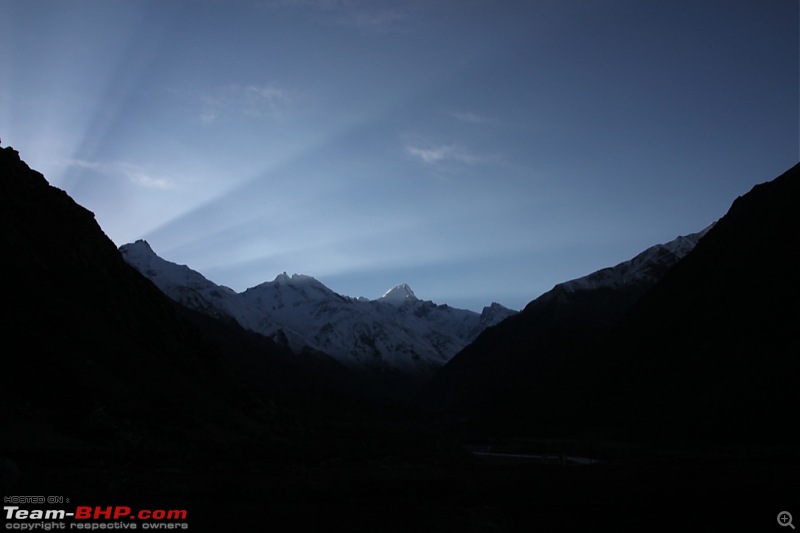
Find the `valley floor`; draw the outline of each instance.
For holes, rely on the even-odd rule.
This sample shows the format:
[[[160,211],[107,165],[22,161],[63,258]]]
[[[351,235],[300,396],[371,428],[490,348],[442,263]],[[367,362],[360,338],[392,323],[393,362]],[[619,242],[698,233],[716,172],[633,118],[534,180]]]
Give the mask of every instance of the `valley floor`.
[[[779,527],[775,519],[780,511],[799,512],[800,494],[797,484],[800,460],[770,455],[729,456],[703,455],[626,459],[585,466],[549,464],[483,462],[467,453],[457,458],[388,456],[308,458],[271,453],[233,451],[212,457],[189,457],[172,454],[129,457],[81,453],[21,454],[12,457],[21,474],[10,489],[12,494],[65,495],[73,505],[123,505],[135,508],[186,509],[188,528],[192,531],[581,531],[767,531]]]

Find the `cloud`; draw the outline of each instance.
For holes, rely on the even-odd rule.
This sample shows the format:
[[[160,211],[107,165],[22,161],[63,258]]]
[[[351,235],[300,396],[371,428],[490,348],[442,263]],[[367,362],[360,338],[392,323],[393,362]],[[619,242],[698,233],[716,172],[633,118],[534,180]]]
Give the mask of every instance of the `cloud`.
[[[168,180],[164,178],[154,176],[138,170],[123,170],[122,172],[128,180],[137,185],[148,188],[152,188],[165,190],[174,188],[174,184]]]
[[[77,159],[72,159],[65,164],[69,167],[84,169],[108,176],[122,178],[135,185],[147,188],[165,190],[175,188],[175,184],[171,181],[165,178],[154,175],[145,171],[140,167],[127,163],[119,162],[107,163]]]
[[[434,165],[442,162],[453,161],[471,165],[478,162],[481,159],[471,154],[463,148],[455,145],[440,145],[438,146],[426,147],[406,146],[407,152],[412,156],[429,165]]]
[[[463,112],[451,111],[450,115],[456,119],[462,122],[474,124],[485,124],[489,122],[489,120],[481,116],[468,112]]]
[[[105,165],[98,162],[96,162],[78,159],[72,159],[66,163],[66,166],[70,167],[86,169],[101,172],[105,172]]]
[[[235,97],[240,94],[244,99],[244,113],[250,116],[258,117],[266,115],[274,116],[283,111],[289,103],[290,99],[287,91],[271,84],[261,85],[255,85],[252,84],[240,87],[236,86],[231,87]]]
[[[216,123],[220,118],[228,116],[246,116],[252,118],[275,118],[280,116],[289,109],[292,99],[289,91],[274,84],[269,83],[265,84],[231,84],[198,96],[202,107],[196,119],[203,125],[210,125]]]

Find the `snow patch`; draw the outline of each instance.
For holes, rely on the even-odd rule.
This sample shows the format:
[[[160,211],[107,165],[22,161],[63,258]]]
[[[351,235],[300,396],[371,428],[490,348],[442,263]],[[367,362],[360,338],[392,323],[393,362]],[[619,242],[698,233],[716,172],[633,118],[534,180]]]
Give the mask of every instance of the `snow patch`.
[[[385,292],[378,300],[395,305],[400,305],[408,301],[417,301],[418,299],[409,285],[405,283],[396,286]]]

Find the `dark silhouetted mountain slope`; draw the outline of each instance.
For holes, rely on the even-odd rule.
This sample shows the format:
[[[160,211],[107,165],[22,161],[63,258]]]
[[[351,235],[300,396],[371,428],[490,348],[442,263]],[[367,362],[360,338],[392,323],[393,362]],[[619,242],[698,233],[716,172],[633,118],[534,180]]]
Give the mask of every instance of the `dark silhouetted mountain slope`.
[[[508,389],[509,385],[524,387],[531,376],[542,376],[561,358],[592,345],[602,335],[608,332],[624,315],[668,270],[691,250],[708,229],[698,233],[680,237],[668,243],[654,246],[625,262],[561,284],[529,303],[520,313],[485,331],[475,341],[456,356],[435,376],[427,390],[426,400],[437,407],[451,406],[460,408],[483,405]],[[540,389],[547,384],[536,381]]]
[[[800,164],[772,181],[755,186],[749,193],[736,199],[728,212],[688,256],[676,265],[641,302],[600,349],[608,364],[595,365],[603,393],[597,418],[628,429],[638,426],[656,435],[740,442],[798,444],[786,427],[800,406],[800,254]]]
[[[265,429],[267,421],[260,406],[215,345],[208,342],[190,322],[179,315],[174,304],[137,271],[125,263],[113,243],[102,232],[91,213],[74,202],[64,192],[49,185],[41,174],[30,169],[12,148],[0,149],[0,244],[4,251],[0,274],[5,283],[4,303],[8,312],[3,320],[3,336],[9,350],[4,357],[0,396],[4,417],[3,448],[87,448],[198,446],[237,441]]]
[[[734,202],[728,213],[707,232],[694,249],[665,273],[650,290],[628,293],[585,294],[564,307],[565,291],[553,290],[520,313],[486,332],[476,342],[454,358],[435,381],[432,397],[453,407],[483,430],[541,434],[604,435],[616,438],[695,445],[701,443],[720,445],[797,445],[784,426],[800,405],[798,390],[800,342],[800,262],[796,253],[800,242],[800,166],[796,166],[774,180],[757,186]]]

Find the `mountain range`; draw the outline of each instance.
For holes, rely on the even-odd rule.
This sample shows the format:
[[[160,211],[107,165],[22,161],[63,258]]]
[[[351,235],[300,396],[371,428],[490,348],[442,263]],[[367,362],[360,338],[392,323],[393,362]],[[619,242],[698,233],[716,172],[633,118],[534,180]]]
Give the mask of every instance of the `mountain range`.
[[[376,300],[348,297],[336,293],[311,276],[282,273],[274,279],[238,293],[227,287],[217,285],[189,267],[168,262],[155,254],[147,242],[139,241],[119,247],[124,259],[152,281],[167,295],[179,303],[214,317],[235,322],[245,328],[263,335],[298,352],[309,351],[327,354],[348,367],[379,372],[397,372],[417,376],[430,376],[485,329],[516,313],[496,303],[486,307],[479,313],[419,299],[407,284],[398,285]]]

